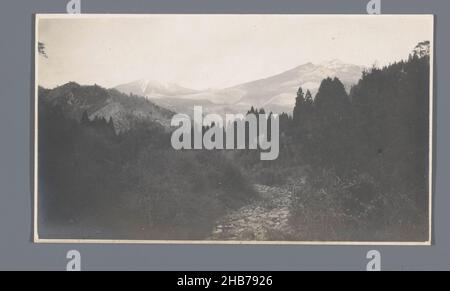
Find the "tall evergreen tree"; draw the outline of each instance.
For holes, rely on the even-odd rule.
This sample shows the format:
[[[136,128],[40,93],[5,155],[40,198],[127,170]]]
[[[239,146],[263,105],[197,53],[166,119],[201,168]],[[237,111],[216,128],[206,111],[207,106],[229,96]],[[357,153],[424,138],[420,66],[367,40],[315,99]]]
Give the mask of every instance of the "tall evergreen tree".
[[[88,125],[90,123],[90,119],[89,119],[87,111],[85,111],[87,110],[83,111],[81,119],[81,124],[86,125]]]
[[[299,122],[300,121],[300,117],[304,111],[303,109],[304,107],[305,101],[305,97],[303,91],[301,87],[298,88],[294,109],[293,112],[293,118],[295,123]]]
[[[313,99],[310,91],[308,89],[305,95],[305,103],[308,108],[308,110],[311,110],[313,105]]]
[[[339,79],[335,77],[334,79],[328,78],[322,81],[317,94],[314,102],[317,112],[317,113],[324,123],[328,125],[335,122],[341,121],[345,116],[344,116],[350,107],[350,103],[349,98],[342,83]]]

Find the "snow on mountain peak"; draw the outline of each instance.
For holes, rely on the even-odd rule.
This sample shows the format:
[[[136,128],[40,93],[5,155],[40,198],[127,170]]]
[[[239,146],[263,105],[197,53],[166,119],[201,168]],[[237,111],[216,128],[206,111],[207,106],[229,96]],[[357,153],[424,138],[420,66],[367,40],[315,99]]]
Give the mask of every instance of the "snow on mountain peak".
[[[330,60],[319,63],[319,65],[332,69],[340,68],[341,67],[349,66],[351,65],[344,62],[339,59],[333,59],[331,60]]]
[[[338,77],[347,89],[357,82],[361,76],[362,68],[356,65],[345,63],[338,59],[333,59],[315,64],[310,62],[303,64],[281,73],[275,75],[245,83],[240,84],[224,89],[195,91],[188,89],[172,83],[157,82],[145,79],[116,87],[119,91],[141,95],[155,100],[159,98],[171,103],[175,108],[182,108],[187,100],[198,102],[201,100],[209,102],[207,106],[210,112],[217,112],[232,108],[237,112],[243,108],[254,106],[260,107],[263,106],[267,109],[276,112],[289,112],[295,103],[296,93],[300,85],[305,90],[309,90],[314,97],[323,79],[330,77]]]
[[[159,81],[148,79],[142,79],[138,81],[138,82],[141,87],[142,91],[144,91],[145,92],[147,88],[157,88],[166,89],[176,88],[180,87],[176,84],[171,82],[167,82]]]
[[[177,84],[171,82],[167,82],[159,81],[148,79],[142,79],[117,86],[116,89],[127,94],[133,93],[134,94],[149,97],[172,96],[182,95],[195,93],[196,91],[191,89],[185,88]]]

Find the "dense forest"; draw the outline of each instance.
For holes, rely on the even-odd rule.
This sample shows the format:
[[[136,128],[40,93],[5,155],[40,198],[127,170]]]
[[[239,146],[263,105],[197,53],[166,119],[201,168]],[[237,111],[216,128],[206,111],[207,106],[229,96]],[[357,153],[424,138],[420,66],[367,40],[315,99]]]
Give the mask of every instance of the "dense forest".
[[[60,107],[40,98],[39,110],[39,183],[40,235],[44,237],[60,238],[147,239],[200,239],[210,232],[214,220],[226,211],[240,206],[254,196],[254,192],[237,167],[219,152],[209,151],[174,151],[170,144],[170,133],[162,126],[151,121],[137,120],[132,124],[131,129],[117,134],[111,119],[98,118],[90,119],[85,111],[79,120],[65,117]]]
[[[347,93],[338,78],[328,78],[323,80],[315,97],[299,88],[292,117],[285,113],[280,116],[280,157],[274,162],[260,162],[257,155],[242,152],[239,162],[253,174],[253,178],[263,184],[292,185],[295,199],[292,206],[291,222],[295,230],[288,238],[303,240],[387,240],[410,240],[425,241],[428,237],[429,118],[429,62],[429,42],[421,42],[407,59],[382,68],[373,68],[364,72],[359,82]]]
[[[364,72],[359,81],[348,93],[338,78],[327,78],[323,80],[316,95],[299,87],[292,115],[284,113],[280,115],[280,156],[274,161],[261,161],[258,151],[232,150],[173,150],[170,144],[170,132],[162,123],[141,119],[129,121],[126,129],[118,130],[115,119],[89,115],[87,111],[71,115],[59,104],[46,97],[51,93],[45,89],[39,89],[39,229],[41,237],[136,239],[207,239],[216,220],[228,212],[259,198],[253,184],[275,185],[291,189],[293,196],[289,220],[293,231],[272,237],[273,240],[347,240],[426,241],[428,234],[429,73],[430,67],[429,42],[419,43],[408,59],[380,68],[375,67]],[[252,108],[246,114],[264,114],[265,110]],[[112,94],[96,86],[97,94]]]

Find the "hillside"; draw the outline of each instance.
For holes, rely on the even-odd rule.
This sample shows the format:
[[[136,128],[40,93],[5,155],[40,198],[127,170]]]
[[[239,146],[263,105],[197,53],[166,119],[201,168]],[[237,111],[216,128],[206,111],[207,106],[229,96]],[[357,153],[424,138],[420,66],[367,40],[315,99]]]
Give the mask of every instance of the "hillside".
[[[140,120],[146,120],[158,123],[166,128],[170,127],[170,122],[171,118],[174,113],[153,103],[148,99],[134,95],[127,95],[114,89],[106,89],[97,85],[89,86],[84,86],[71,82],[50,90],[48,89],[40,88],[39,93],[39,98],[44,101],[49,103],[54,106],[58,106],[66,117],[79,120],[85,110],[88,114],[89,118],[93,119],[97,117],[108,120],[112,117],[116,131],[120,132],[129,129],[133,121]]]

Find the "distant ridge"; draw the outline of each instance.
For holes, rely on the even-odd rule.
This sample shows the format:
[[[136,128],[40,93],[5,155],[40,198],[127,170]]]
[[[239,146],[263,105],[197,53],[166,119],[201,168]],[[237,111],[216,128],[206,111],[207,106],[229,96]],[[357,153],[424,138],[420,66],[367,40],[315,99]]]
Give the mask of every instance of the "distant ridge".
[[[345,63],[337,59],[315,64],[309,62],[276,75],[223,89],[198,91],[182,87],[176,84],[169,84],[155,81],[141,80],[117,86],[116,89],[127,94],[131,93],[144,96],[153,100],[161,106],[172,109],[176,108],[178,112],[183,111],[184,106],[198,103],[206,108],[207,112],[222,113],[226,110],[233,112],[244,112],[251,106],[262,107],[275,112],[291,112],[295,102],[295,98],[298,87],[302,86],[304,90],[310,90],[314,97],[322,80],[328,77],[338,77],[345,86],[347,90],[359,80],[364,69],[360,66]]]
[[[70,82],[52,89],[39,88],[39,98],[41,102],[47,102],[51,105],[59,107],[63,114],[68,117],[79,120],[85,110],[88,114],[89,118],[101,117],[107,120],[113,119],[115,130],[119,132],[124,131],[130,128],[133,121],[140,120],[144,120],[156,123],[166,128],[170,128],[170,120],[174,113],[155,104],[146,98],[135,95],[132,96],[122,93],[115,89],[106,89],[97,85],[87,86],[83,86],[74,82]]]

